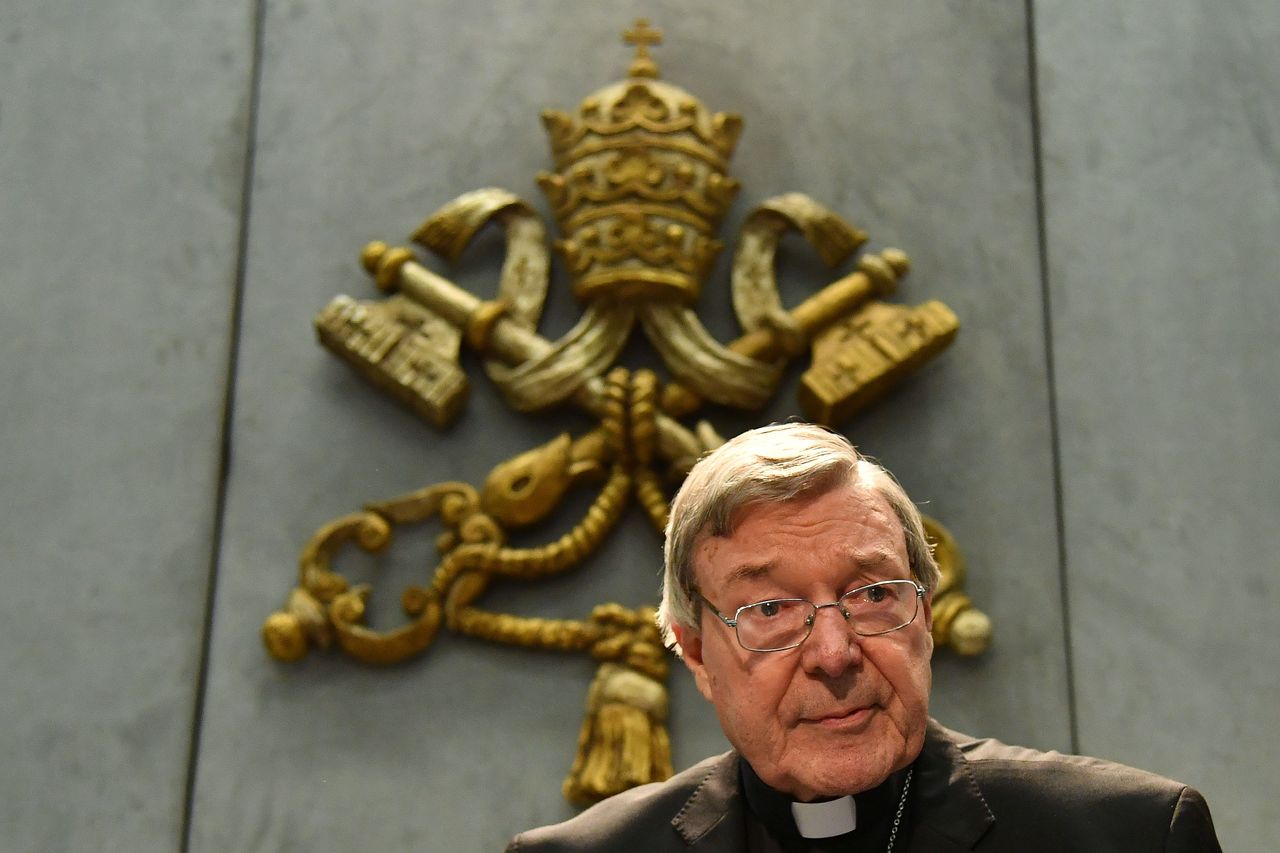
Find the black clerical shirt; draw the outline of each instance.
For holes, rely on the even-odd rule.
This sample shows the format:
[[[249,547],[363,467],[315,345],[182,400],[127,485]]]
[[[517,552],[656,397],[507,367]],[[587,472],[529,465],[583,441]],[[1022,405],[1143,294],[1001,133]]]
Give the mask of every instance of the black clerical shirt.
[[[852,832],[824,839],[809,839],[802,836],[797,828],[791,808],[792,798],[772,788],[761,779],[747,761],[741,760],[740,767],[742,786],[748,806],[746,811],[747,853],[885,853],[906,774],[906,770],[896,773],[878,787],[854,796],[856,804],[856,827]],[[900,850],[906,850],[911,806],[909,796],[895,846]]]

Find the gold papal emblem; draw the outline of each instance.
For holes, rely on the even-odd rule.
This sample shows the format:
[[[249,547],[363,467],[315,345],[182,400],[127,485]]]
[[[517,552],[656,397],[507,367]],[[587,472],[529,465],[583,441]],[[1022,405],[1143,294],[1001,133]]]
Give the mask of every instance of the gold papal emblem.
[[[662,37],[641,19],[623,38],[637,48],[627,78],[588,95],[575,115],[544,111],[556,170],[537,175],[563,237],[552,244],[567,269],[583,314],[561,340],[548,341],[536,332],[550,276],[544,224],[528,204],[504,189],[477,189],[443,206],[413,234],[413,241],[452,263],[483,226],[493,222],[506,231],[506,255],[495,298],[480,299],[416,262],[413,250],[370,242],[360,257],[385,299],[334,298],[314,319],[322,344],[439,428],[453,421],[465,401],[469,381],[458,361],[463,342],[482,356],[486,372],[512,407],[526,413],[568,403],[585,410],[599,425],[579,437],[566,434],[496,465],[480,489],[461,482],[438,483],[333,520],[319,528],[301,552],[298,585],[262,628],[269,654],[286,662],[331,645],[368,664],[397,662],[427,650],[442,629],[518,646],[591,654],[599,662],[564,796],[585,804],[672,773],[666,724],[668,659],[654,622],[654,608],[600,604],[582,621],[523,617],[486,610],[481,604],[490,585],[512,577],[526,581],[567,571],[588,559],[634,499],[660,534],[666,524],[669,482],[680,480],[699,456],[724,441],[709,422],[685,423],[706,402],[756,410],[771,397],[788,363],[812,351],[798,394],[805,418],[836,426],[951,343],[959,326],[953,312],[936,300],[912,307],[885,301],[909,269],[908,256],[894,248],[860,256],[854,270],[788,310],[781,302],[773,267],[781,235],[794,228],[833,266],[844,261],[866,241],[865,234],[806,195],[791,193],[767,200],[748,215],[738,238],[731,271],[732,304],[744,334],[725,346],[708,332],[692,307],[722,245],[715,235],[740,186],[727,169],[743,124],[736,113],[712,113],[689,92],[661,80],[648,48]],[[389,547],[396,526],[440,523],[439,562],[428,580],[400,593],[407,622],[384,632],[363,622],[370,584],[352,585],[332,567],[334,556],[349,543],[372,553]],[[992,626],[961,590],[965,567],[950,534],[930,519],[944,580],[934,596],[934,641],[969,656],[985,650]],[[540,547],[510,547],[507,531],[540,522],[578,484],[598,488],[592,505],[568,533]],[[656,349],[672,378],[615,364],[637,325]]]

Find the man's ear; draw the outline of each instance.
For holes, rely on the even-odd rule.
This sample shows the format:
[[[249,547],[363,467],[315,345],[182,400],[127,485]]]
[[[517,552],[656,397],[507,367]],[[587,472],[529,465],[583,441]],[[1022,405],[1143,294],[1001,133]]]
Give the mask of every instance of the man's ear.
[[[672,628],[681,653],[681,658],[693,675],[699,691],[708,701],[712,701],[709,678],[704,664],[701,634],[690,628],[680,625],[673,625]]]
[[[932,613],[932,590],[926,592],[923,598],[923,613],[925,621],[925,625],[927,630],[932,633],[933,624]]]

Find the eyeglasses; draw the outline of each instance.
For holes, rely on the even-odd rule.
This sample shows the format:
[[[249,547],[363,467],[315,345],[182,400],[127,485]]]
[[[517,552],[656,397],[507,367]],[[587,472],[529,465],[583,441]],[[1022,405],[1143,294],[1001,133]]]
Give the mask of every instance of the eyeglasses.
[[[923,587],[911,580],[890,580],[870,584],[850,591],[834,602],[818,605],[801,598],[772,599],[745,605],[737,609],[732,618],[725,617],[700,591],[694,591],[702,601],[726,626],[734,629],[739,644],[748,651],[770,652],[787,650],[801,645],[810,635],[819,609],[836,607],[858,636],[875,636],[889,633],[905,627],[914,621],[925,592]]]

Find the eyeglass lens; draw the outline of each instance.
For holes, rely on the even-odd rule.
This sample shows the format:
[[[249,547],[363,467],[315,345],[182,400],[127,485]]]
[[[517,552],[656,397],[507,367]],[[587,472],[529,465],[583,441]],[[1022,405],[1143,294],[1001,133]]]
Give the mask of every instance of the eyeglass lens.
[[[741,608],[736,615],[736,629],[739,641],[744,648],[757,651],[781,650],[799,645],[806,639],[811,630],[819,608],[811,602],[801,599],[780,599],[760,602]],[[839,600],[838,604],[856,634],[868,636],[886,633],[903,627],[914,620],[918,605],[917,587],[911,580],[882,582],[851,591]]]

